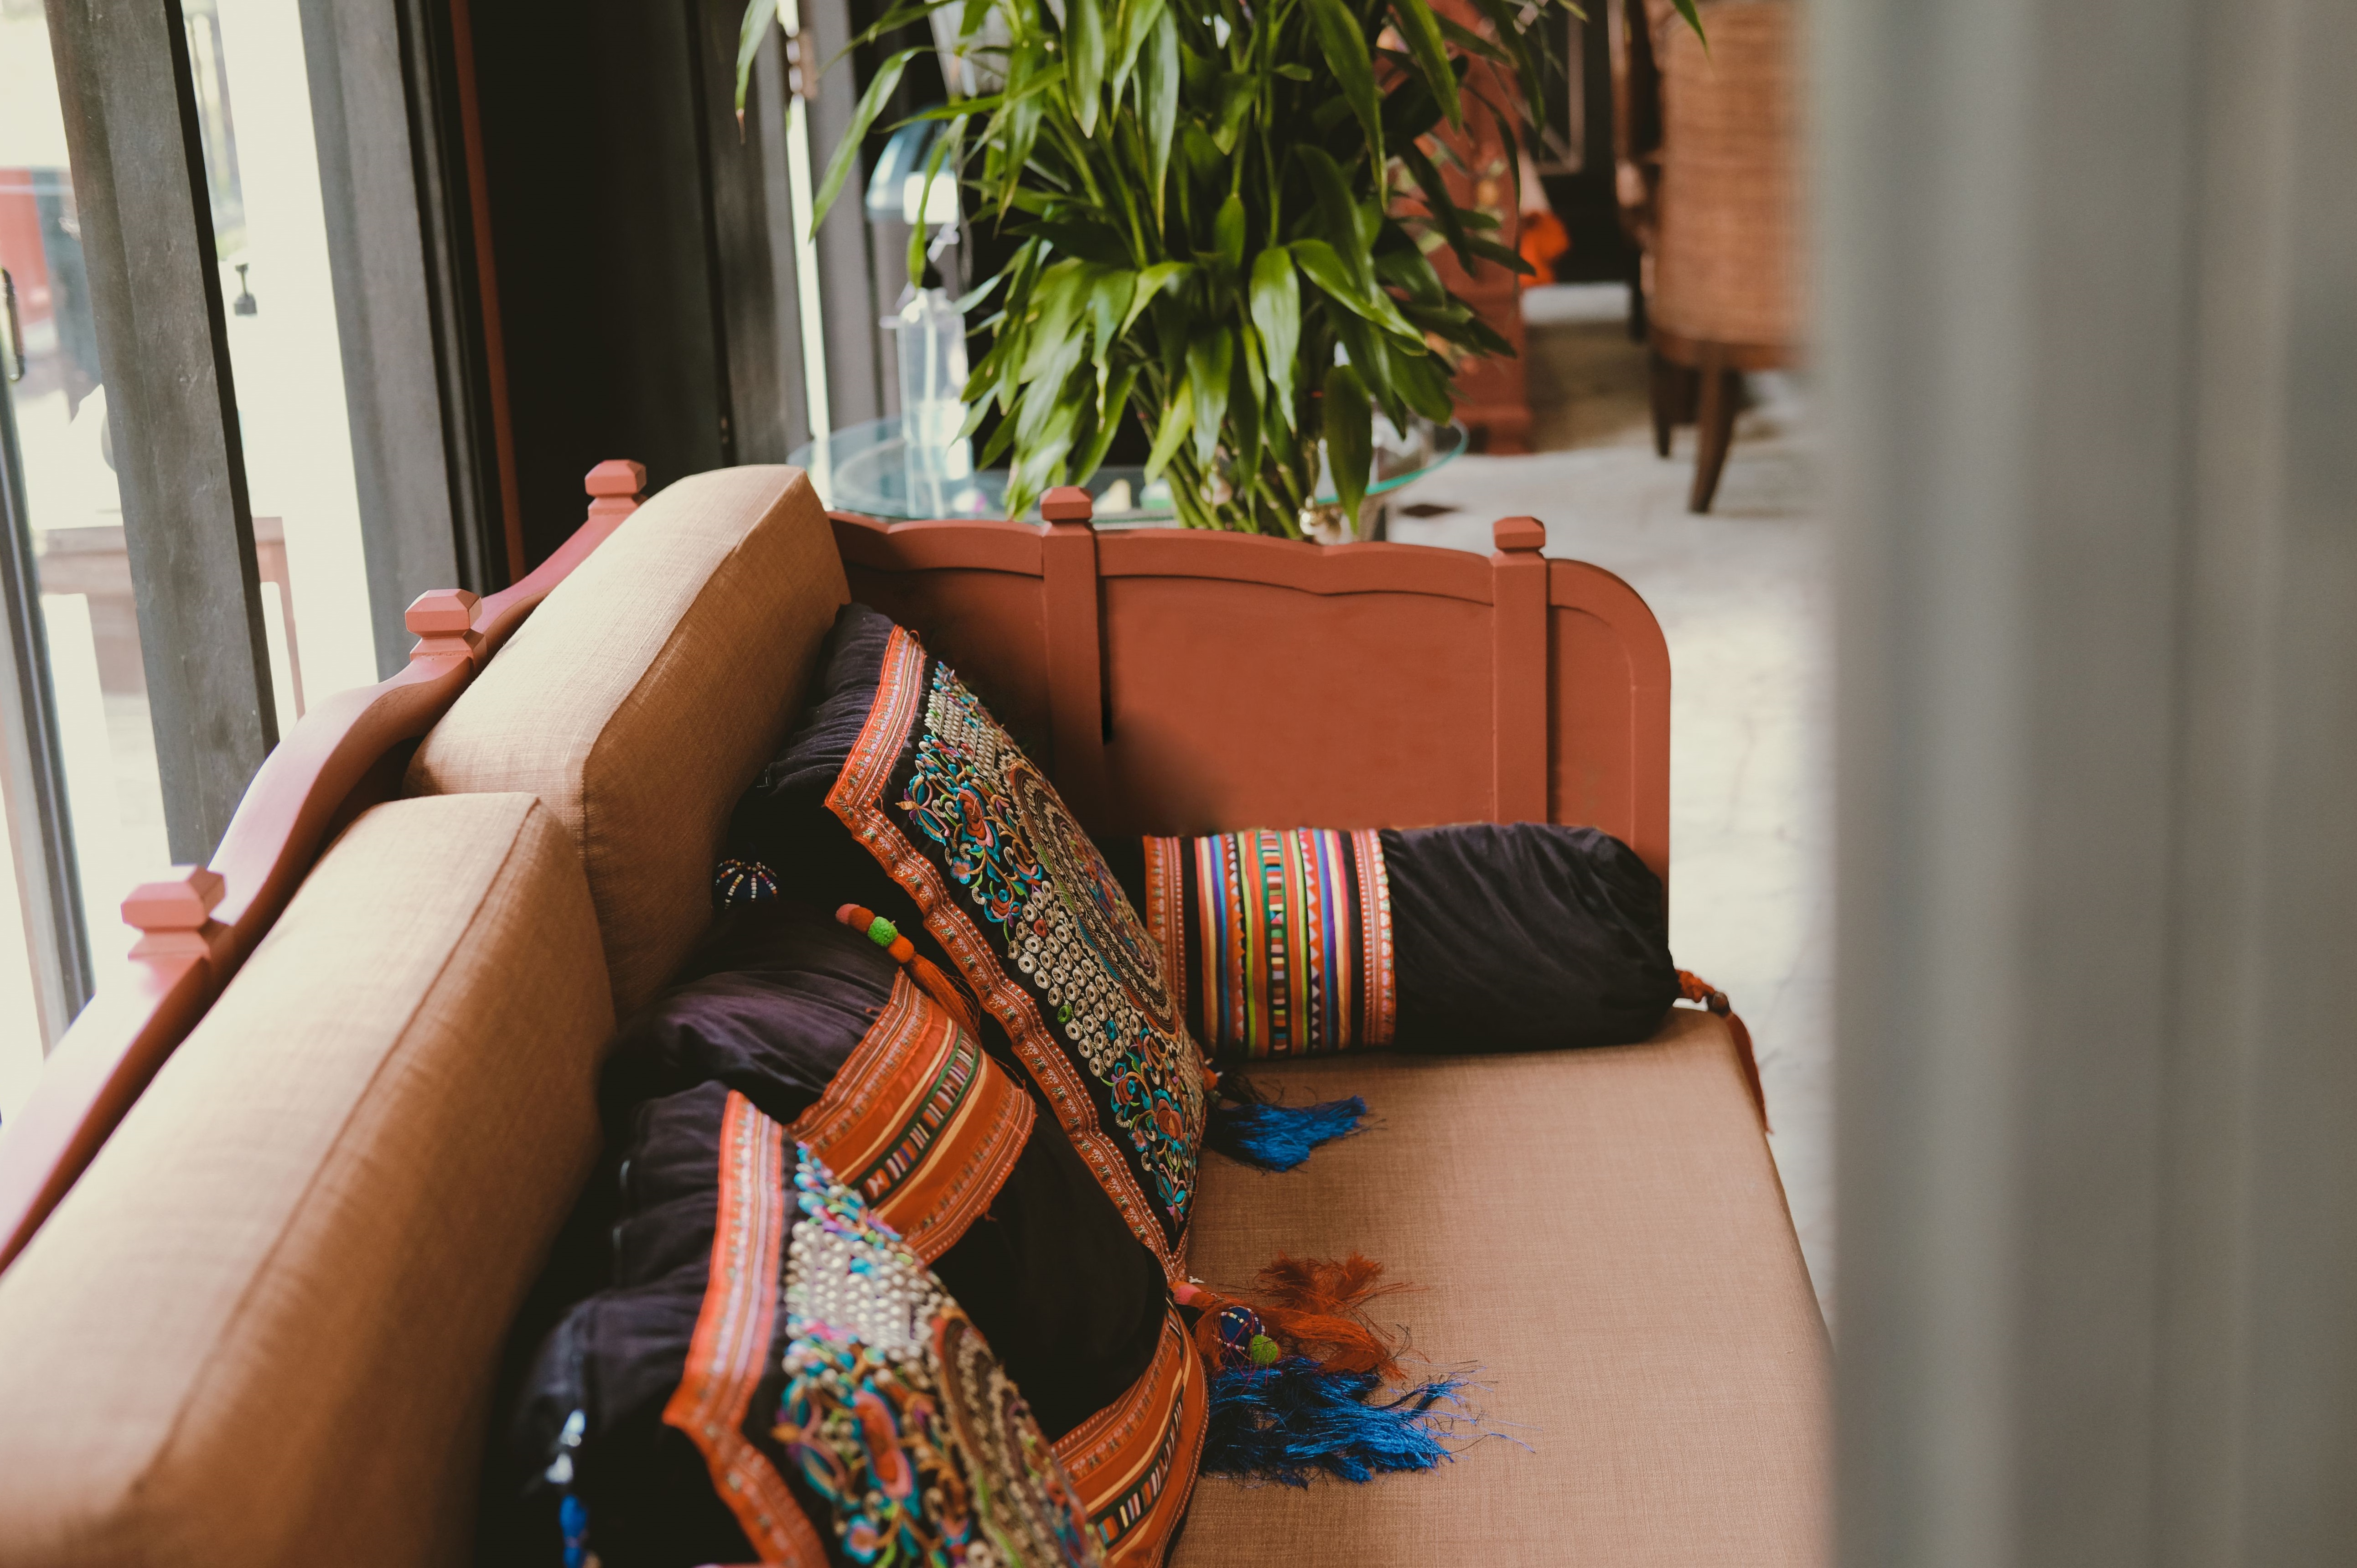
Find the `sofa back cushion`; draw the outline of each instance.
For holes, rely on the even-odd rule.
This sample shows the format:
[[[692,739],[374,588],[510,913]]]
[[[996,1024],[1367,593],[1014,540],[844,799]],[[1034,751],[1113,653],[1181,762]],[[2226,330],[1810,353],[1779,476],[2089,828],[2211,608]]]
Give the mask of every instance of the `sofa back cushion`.
[[[393,802],[364,814],[324,857],[242,971],[160,1072],[0,1286],[0,1554],[20,1568],[73,1564],[441,1563],[464,1559],[497,1359],[506,1328],[590,1166],[598,1141],[594,1085],[612,1015],[590,901],[568,834],[529,795]]]
[[[711,867],[732,805],[783,739],[837,606],[848,596],[830,523],[806,477],[797,468],[748,466],[680,479],[643,505],[543,603],[419,746],[405,783],[410,795],[519,790],[539,795],[574,839],[588,877],[618,1008],[626,1014],[651,997],[684,958],[709,919]]]

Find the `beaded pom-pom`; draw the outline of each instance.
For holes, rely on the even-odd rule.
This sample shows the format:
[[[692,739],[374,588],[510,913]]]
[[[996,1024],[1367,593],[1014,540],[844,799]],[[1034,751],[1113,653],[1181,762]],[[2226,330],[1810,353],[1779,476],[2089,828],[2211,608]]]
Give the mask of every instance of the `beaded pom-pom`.
[[[779,886],[775,874],[763,864],[730,858],[722,860],[716,868],[713,880],[714,901],[716,908],[775,901],[779,896]]]

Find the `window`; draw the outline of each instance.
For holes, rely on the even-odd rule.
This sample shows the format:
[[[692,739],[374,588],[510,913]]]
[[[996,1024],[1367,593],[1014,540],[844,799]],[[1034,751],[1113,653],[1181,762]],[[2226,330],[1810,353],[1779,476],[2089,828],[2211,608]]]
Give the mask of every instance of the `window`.
[[[38,2],[0,0],[0,291],[7,295],[0,407],[0,578],[8,621],[0,743],[8,845],[0,891],[0,1116],[20,1104],[45,1054],[130,940],[116,909],[128,886],[174,862],[204,859],[266,748],[321,694],[379,678],[381,608],[371,593],[301,18],[296,0],[181,0],[176,40],[163,7],[150,18],[56,38]],[[186,126],[194,122],[201,188],[188,189]],[[146,87],[172,81],[178,104]],[[159,253],[190,259],[178,276]]]

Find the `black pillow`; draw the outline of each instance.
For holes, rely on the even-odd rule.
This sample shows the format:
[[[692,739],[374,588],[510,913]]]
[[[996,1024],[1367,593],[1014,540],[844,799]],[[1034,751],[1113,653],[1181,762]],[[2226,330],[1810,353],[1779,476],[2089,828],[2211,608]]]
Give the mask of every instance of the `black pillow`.
[[[1023,1562],[1093,1563],[1103,1560],[1080,1495],[982,1335],[914,1251],[875,1222],[870,1208],[744,1096],[715,1082],[647,1104],[632,1150],[631,1219],[653,1245],[625,1255],[627,1268],[647,1273],[585,1301],[557,1326],[535,1368],[517,1424],[522,1455],[535,1469],[546,1523],[540,1544],[575,1564],[592,1552],[611,1568],[744,1561],[812,1564],[871,1560],[877,1544],[952,1549],[987,1539]]]
[[[1196,837],[1119,840],[1106,857],[1139,908],[1179,987],[1188,1028],[1220,1061],[1296,1056],[1365,1047],[1457,1053],[1623,1044],[1651,1036],[1681,991],[1668,949],[1660,881],[1626,844],[1591,827],[1481,823],[1412,830],[1264,830]]]
[[[610,1286],[577,1305],[544,1340],[515,1415],[503,1491],[530,1493],[542,1544],[553,1544],[558,1498],[550,1468],[571,1472],[572,1506],[587,1508],[598,1556],[608,1564],[743,1561],[757,1543],[715,1488],[721,1455],[665,1420],[688,1376],[698,1314],[710,1314],[715,1233],[729,1208],[724,1127],[733,1102],[837,1174],[954,1298],[1026,1401],[1046,1442],[1063,1440],[1075,1473],[1096,1467],[1100,1426],[1121,1426],[1121,1453],[1141,1442],[1139,1422],[1104,1419],[1148,1412],[1174,1432],[1186,1415],[1162,1274],[1059,1131],[958,1023],[866,937],[796,906],[770,903],[726,911],[680,982],[622,1027],[604,1092],[619,1156]],[[753,1444],[774,1416],[784,1343],[781,1320],[762,1366],[774,1375],[738,1413],[738,1438]]]
[[[726,849],[744,883],[829,908],[851,901],[886,915],[925,955],[974,990],[985,1019],[985,1044],[1028,1081],[1133,1229],[1173,1279],[1184,1278],[1184,1240],[1208,1108],[1208,1070],[1162,974],[1161,953],[1099,854],[1042,774],[952,672],[885,616],[856,604],[843,608],[824,647],[811,708],[734,813]]]

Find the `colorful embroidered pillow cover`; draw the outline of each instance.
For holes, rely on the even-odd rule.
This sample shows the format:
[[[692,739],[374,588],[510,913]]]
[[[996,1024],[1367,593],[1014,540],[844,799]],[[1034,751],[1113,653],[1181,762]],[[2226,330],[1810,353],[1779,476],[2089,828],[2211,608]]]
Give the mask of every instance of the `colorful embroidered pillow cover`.
[[[726,853],[770,878],[791,867],[793,894],[828,906],[850,899],[883,914],[977,994],[989,1045],[1027,1077],[1128,1222],[1173,1278],[1183,1277],[1184,1240],[1206,1117],[1206,1069],[1164,978],[1160,951],[1098,853],[1042,774],[948,667],[929,655],[910,632],[856,604],[842,610],[823,650],[813,706],[736,811]]]
[[[1627,845],[1596,829],[1526,823],[1351,832],[1304,829],[1123,841],[1108,855],[1176,977],[1187,1026],[1222,1060],[1308,1055],[1361,1047],[1454,1052],[1625,1044],[1651,1036],[1681,989],[1668,950],[1660,882]]]
[[[710,1422],[681,1422],[676,1391],[714,1365],[703,1330],[742,1267],[713,1268],[724,1251],[741,1265],[746,1244],[715,1238],[732,1212],[726,1105],[737,1102],[837,1173],[877,1221],[893,1228],[987,1339],[1079,1486],[1083,1510],[1120,1561],[1167,1538],[1191,1478],[1201,1424],[1201,1373],[1166,1301],[1162,1275],[1060,1134],[955,1021],[865,937],[801,910],[775,905],[726,914],[682,983],[625,1026],[607,1078],[612,1124],[624,1128],[610,1287],[578,1305],[546,1338],[533,1369],[511,1444],[526,1476],[563,1461],[605,1563],[742,1561],[755,1520],[716,1513],[727,1458],[758,1438],[779,1406],[760,1380],[782,1368],[784,1334],[725,1336],[741,1402],[736,1439]],[[745,1224],[765,1212],[749,1197]],[[536,1518],[551,1517],[544,1487]]]
[[[872,1207],[743,1096],[715,1083],[655,1103],[640,1157],[667,1160],[654,1187],[673,1209],[693,1205],[702,1223],[658,1227],[673,1267],[643,1284],[603,1294],[569,1316],[534,1375],[532,1415],[558,1419],[541,1459],[566,1568],[596,1559],[613,1567],[748,1561],[810,1567],[850,1562],[1093,1563],[1105,1561],[1083,1500],[990,1347],[916,1251],[878,1220]],[[615,1420],[652,1408],[660,1420]]]

